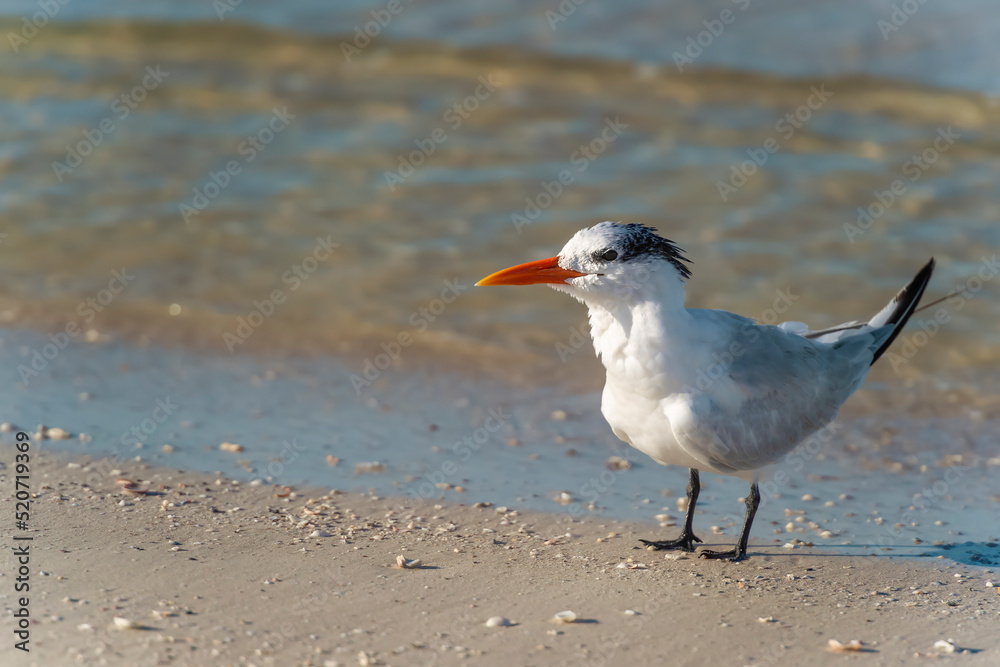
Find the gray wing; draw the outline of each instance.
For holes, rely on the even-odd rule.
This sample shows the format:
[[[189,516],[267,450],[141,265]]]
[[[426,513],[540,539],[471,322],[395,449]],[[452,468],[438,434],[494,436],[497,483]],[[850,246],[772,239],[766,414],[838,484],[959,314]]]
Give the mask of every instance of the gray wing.
[[[936,266],[933,257],[895,297],[866,323],[852,322],[813,332],[802,323],[790,322],[777,326],[760,326],[747,319],[722,311],[688,311],[697,317],[711,320],[729,333],[716,343],[715,359],[728,353],[732,358],[707,388],[678,396],[666,407],[676,439],[691,456],[722,472],[749,471],[777,461],[805,438],[836,418],[841,405],[862,384],[872,363],[888,348],[915,310]]]
[[[689,453],[718,471],[729,472],[752,470],[777,461],[808,436],[835,419],[842,404],[862,383],[870,366],[875,335],[856,335],[849,341],[840,341],[837,346],[816,342],[774,326],[742,326],[737,337],[747,340],[743,352],[734,356],[725,374],[702,391],[685,394],[684,405],[671,406],[671,423],[678,441]]]

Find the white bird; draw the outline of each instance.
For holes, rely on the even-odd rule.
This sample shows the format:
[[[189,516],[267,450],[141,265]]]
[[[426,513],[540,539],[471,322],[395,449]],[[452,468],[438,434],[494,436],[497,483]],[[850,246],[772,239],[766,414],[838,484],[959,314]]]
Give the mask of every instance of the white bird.
[[[683,288],[691,274],[682,250],[645,225],[606,222],[578,231],[557,256],[505,269],[480,280],[477,285],[520,285],[546,283],[586,304],[594,346],[607,372],[601,411],[617,437],[661,463],[691,468],[684,530],[676,540],[642,541],[652,548],[694,550],[692,522],[700,487],[699,470],[737,476],[751,483],[744,525],[736,548],[726,551],[701,550],[702,558],[745,559],[751,525],[760,501],[758,471],[776,463],[810,435],[835,419],[842,404],[861,386],[871,366],[891,344],[916,308],[935,267],[932,258],[885,307],[866,322],[852,322],[815,332],[799,321],[771,327],[723,310],[686,309]]]

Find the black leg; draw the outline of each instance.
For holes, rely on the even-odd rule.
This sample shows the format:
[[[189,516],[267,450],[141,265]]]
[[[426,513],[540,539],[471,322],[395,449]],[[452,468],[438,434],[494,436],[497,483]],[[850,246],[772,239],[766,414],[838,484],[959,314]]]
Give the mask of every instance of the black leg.
[[[750,531],[755,514],[759,506],[760,500],[760,493],[756,482],[751,485],[750,493],[746,499],[746,504],[747,510],[744,524],[737,547],[731,550],[721,552],[706,550],[702,550],[699,554],[700,557],[712,559],[727,559],[733,562],[737,562],[746,558],[746,554]]]
[[[700,478],[698,469],[691,468],[687,493],[688,503],[683,530],[679,538],[672,540],[655,541],[639,540],[644,544],[657,550],[681,549],[687,551],[694,551],[694,542],[703,542],[693,534],[692,524],[695,507],[700,491]]]

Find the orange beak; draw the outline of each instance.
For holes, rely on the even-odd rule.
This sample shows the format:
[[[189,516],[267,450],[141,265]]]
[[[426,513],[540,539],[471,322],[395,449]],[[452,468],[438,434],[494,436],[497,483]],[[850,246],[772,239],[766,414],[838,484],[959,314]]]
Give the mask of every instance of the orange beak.
[[[563,268],[558,265],[558,256],[537,261],[518,265],[493,273],[477,282],[475,286],[508,285],[523,285],[545,283],[563,283],[568,279],[588,275],[577,271]]]

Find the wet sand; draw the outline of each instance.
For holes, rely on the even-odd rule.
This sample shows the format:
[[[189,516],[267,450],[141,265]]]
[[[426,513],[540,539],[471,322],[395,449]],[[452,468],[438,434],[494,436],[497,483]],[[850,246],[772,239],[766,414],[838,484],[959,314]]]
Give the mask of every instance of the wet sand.
[[[913,664],[937,652],[936,640],[953,638],[963,665],[994,665],[1000,657],[997,633],[1000,594],[985,582],[998,578],[997,570],[934,559],[840,556],[836,547],[790,549],[754,543],[749,560],[735,564],[641,550],[636,541],[676,530],[640,523],[514,511],[492,506],[441,504],[363,494],[249,484],[222,477],[115,460],[73,458],[32,447],[31,575],[31,652],[27,656],[11,648],[13,581],[4,574],[3,664],[214,665],[400,665],[463,664],[489,665],[726,664],[828,664],[853,659],[830,651],[827,640],[861,640],[866,664]],[[7,465],[0,474],[4,490],[12,487],[12,446],[0,447]],[[702,526],[707,546],[729,544],[731,536],[716,536]],[[148,495],[130,493],[115,481],[121,477],[135,481]],[[577,623],[556,624],[552,616],[567,609],[576,613]],[[496,615],[510,619],[511,627],[486,627],[485,622]],[[422,561],[418,569],[396,567],[399,556]],[[114,629],[116,617],[124,619],[136,628]],[[11,572],[9,552],[2,571]]]

